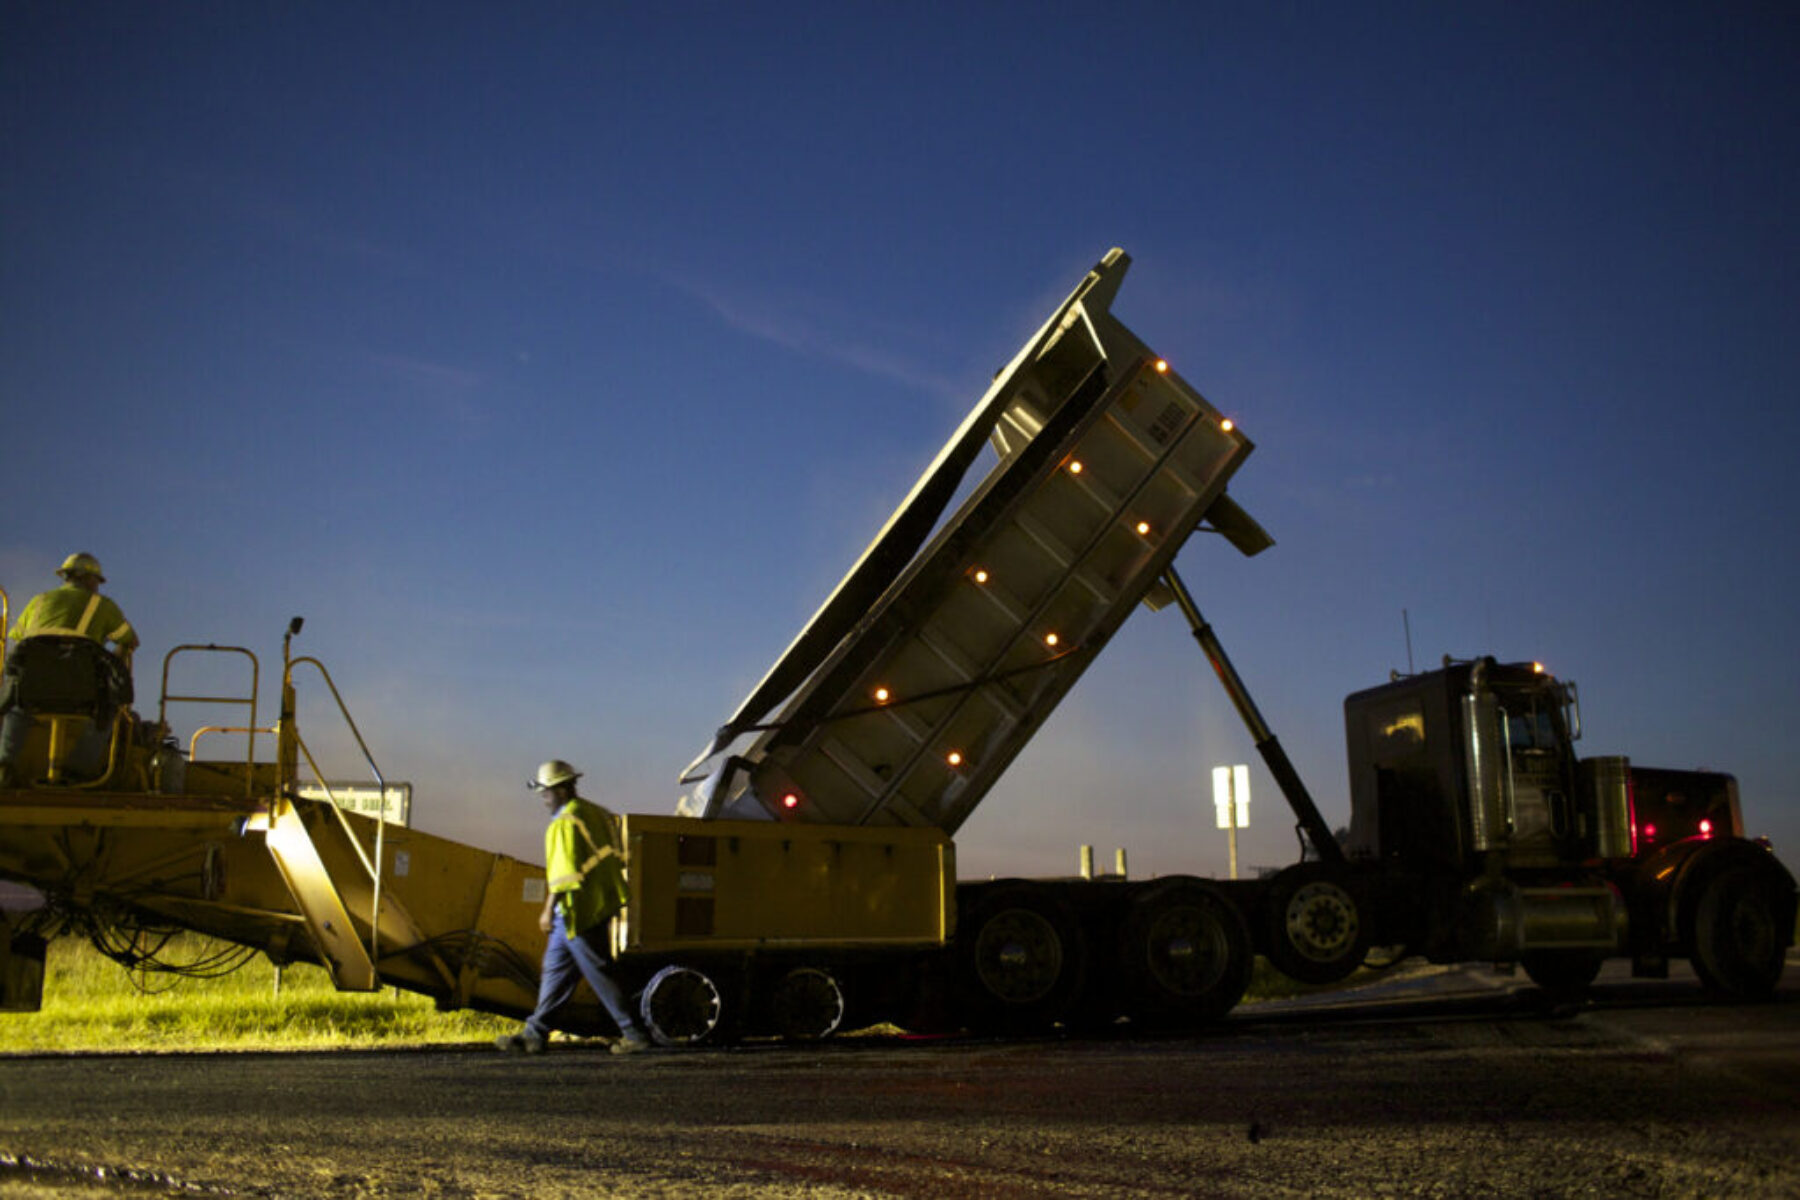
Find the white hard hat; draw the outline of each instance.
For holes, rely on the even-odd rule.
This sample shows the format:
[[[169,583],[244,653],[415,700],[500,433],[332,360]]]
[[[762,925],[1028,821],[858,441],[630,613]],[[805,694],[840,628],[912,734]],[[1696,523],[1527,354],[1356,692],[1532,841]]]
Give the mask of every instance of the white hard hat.
[[[571,783],[581,777],[581,773],[564,760],[549,760],[540,765],[537,771],[535,780],[529,785],[537,790],[545,790],[566,783]]]
[[[93,555],[83,552],[78,552],[68,556],[56,573],[66,579],[84,575],[91,576],[102,583],[106,582],[99,562]]]

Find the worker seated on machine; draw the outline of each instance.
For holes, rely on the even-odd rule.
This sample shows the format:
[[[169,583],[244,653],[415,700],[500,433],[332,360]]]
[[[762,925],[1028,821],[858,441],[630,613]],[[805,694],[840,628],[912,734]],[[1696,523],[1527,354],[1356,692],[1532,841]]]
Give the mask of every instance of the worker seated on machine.
[[[66,760],[71,777],[92,779],[106,769],[106,756],[116,713],[133,700],[129,657],[140,641],[116,602],[98,592],[105,579],[98,561],[91,554],[71,554],[57,571],[65,585],[33,597],[11,631],[12,644],[0,683],[0,788],[23,786],[16,763],[36,716],[88,718],[85,728]],[[51,762],[53,778],[65,764]]]

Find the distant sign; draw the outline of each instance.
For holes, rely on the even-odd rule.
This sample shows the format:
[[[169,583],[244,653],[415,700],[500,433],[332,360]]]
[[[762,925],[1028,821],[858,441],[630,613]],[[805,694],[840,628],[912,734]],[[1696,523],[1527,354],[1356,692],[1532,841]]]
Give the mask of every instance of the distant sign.
[[[384,789],[370,784],[356,784],[344,782],[329,782],[323,786],[315,783],[298,785],[297,790],[301,797],[314,800],[332,800],[343,810],[370,817],[383,816],[388,823],[409,826],[412,789],[411,783],[388,783]]]
[[[1231,766],[1221,766],[1213,768],[1213,789],[1218,829],[1235,829],[1248,827],[1248,810],[1250,795],[1248,765],[1239,764]]]

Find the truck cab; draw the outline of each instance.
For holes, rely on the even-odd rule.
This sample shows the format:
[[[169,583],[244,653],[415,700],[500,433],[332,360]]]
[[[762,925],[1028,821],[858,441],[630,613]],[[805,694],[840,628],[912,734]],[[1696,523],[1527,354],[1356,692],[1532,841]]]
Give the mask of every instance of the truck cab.
[[[1581,722],[1576,688],[1530,663],[1502,664],[1491,658],[1458,661],[1351,695],[1345,704],[1352,819],[1345,855],[1358,868],[1378,940],[1406,946],[1435,961],[1485,960],[1522,964],[1536,981],[1559,988],[1587,983],[1607,956],[1630,955],[1639,974],[1662,974],[1670,957],[1690,957],[1705,981],[1742,995],[1771,990],[1794,931],[1794,881],[1764,844],[1745,840],[1735,779],[1719,773],[1638,768],[1621,756],[1576,757]]]
[[[1576,760],[1573,743],[1580,733],[1575,689],[1530,664],[1502,664],[1486,657],[1414,676],[1398,676],[1386,685],[1351,695],[1345,703],[1352,814],[1348,852],[1352,858],[1443,868],[1458,874],[1483,871],[1491,863],[1505,869],[1561,868],[1632,853],[1629,801],[1621,786],[1624,759]]]

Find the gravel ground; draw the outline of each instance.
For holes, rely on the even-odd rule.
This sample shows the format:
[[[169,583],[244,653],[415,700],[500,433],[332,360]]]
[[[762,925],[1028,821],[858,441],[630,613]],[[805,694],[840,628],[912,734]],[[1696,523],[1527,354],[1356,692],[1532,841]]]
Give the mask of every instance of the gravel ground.
[[[490,1050],[14,1058],[0,1063],[0,1197],[62,1195],[75,1188],[130,1194],[297,1196],[983,1197],[1094,1196],[1800,1196],[1800,998],[1750,1008],[1707,1004],[1690,987],[1614,988],[1595,1003],[1558,1010],[1519,1000],[1537,993],[1475,985],[1429,1004],[1395,1005],[1378,995],[1328,1013],[1253,1009],[1202,1038],[1015,1041],[850,1039],[804,1047],[767,1045],[613,1058],[596,1045],[560,1046],[545,1057],[510,1057]]]

